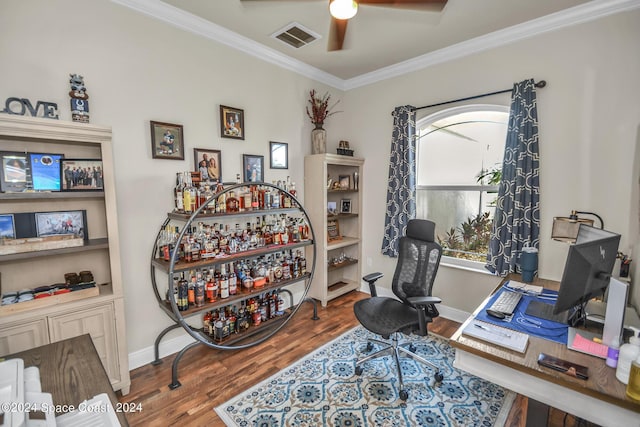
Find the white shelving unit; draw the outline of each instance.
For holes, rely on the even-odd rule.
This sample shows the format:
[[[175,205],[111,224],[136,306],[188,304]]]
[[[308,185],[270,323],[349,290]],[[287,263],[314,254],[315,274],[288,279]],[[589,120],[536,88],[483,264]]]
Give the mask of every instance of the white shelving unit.
[[[360,287],[361,277],[362,237],[362,176],[364,159],[332,154],[317,154],[305,156],[305,205],[317,235],[317,264],[309,295],[322,303],[325,307],[328,301]],[[328,227],[337,220],[339,239],[329,239]],[[328,210],[328,202],[336,203],[336,214],[330,214]],[[344,200],[350,207],[350,212],[341,212]],[[338,188],[334,188],[334,183],[344,184],[349,183]],[[341,256],[345,259],[341,262],[336,262]],[[332,226],[332,234],[336,232]]]
[[[83,246],[0,255],[1,289],[4,293],[64,282],[64,273],[91,271],[97,284],[97,291],[86,297],[77,297],[75,292],[2,307],[0,311],[0,356],[17,352],[88,333],[91,337],[114,389],[127,395],[130,385],[126,336],[114,172],[110,128],[87,124],[0,114],[0,145],[2,151],[49,153],[60,153],[69,159],[101,159],[104,173],[104,191],[19,193],[0,193],[0,209],[1,213],[44,212],[86,210],[88,235],[90,239]]]

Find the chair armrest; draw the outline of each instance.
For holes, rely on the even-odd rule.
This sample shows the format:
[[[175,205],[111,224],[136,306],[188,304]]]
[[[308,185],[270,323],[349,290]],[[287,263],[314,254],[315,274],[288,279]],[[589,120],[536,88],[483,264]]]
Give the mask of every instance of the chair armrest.
[[[411,304],[419,306],[424,306],[424,305],[441,303],[443,301],[439,298],[434,296],[422,296],[420,297],[408,297],[407,299]]]
[[[364,282],[365,281],[369,284],[370,292],[370,293],[372,297],[376,297],[377,295],[377,291],[375,285],[375,281],[383,277],[383,273],[377,272],[373,273],[371,273],[363,277]]]

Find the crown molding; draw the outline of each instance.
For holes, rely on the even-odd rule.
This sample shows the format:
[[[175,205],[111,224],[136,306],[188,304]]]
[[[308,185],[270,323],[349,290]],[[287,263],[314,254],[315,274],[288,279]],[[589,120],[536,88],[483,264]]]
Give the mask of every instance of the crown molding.
[[[587,3],[481,36],[395,64],[343,81],[345,91],[403,75],[408,73],[491,49],[545,33],[591,21],[624,11],[640,8],[640,0],[594,0]]]
[[[179,28],[239,50],[250,55],[340,90],[346,91],[395,77],[505,45],[521,40],[563,28],[591,21],[614,14],[640,8],[640,0],[596,0],[523,23],[484,35],[349,79],[342,79],[252,40],[211,22],[158,0],[111,0],[111,1]]]

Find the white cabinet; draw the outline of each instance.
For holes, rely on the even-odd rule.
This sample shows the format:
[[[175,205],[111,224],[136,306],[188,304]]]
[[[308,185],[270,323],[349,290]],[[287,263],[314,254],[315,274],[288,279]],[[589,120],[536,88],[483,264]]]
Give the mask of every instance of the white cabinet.
[[[104,190],[81,191],[0,193],[0,212],[7,214],[85,210],[88,239],[84,245],[19,253],[8,253],[5,249],[0,256],[1,289],[3,294],[64,282],[64,273],[92,272],[97,287],[90,291],[90,295],[73,292],[0,307],[0,356],[24,350],[86,333],[90,334],[115,389],[128,394],[130,384],[125,329],[123,294],[111,136],[111,129],[107,127],[48,119],[0,114],[0,151],[64,154],[65,159],[100,159],[102,163]]]
[[[323,307],[330,300],[360,287],[362,247],[361,239],[362,231],[362,176],[364,159],[332,154],[318,154],[305,156],[305,205],[317,238],[317,259],[316,268],[309,295],[320,301]]]
[[[23,351],[49,343],[46,319],[39,319],[31,321],[9,325],[0,328],[0,355],[12,354]]]

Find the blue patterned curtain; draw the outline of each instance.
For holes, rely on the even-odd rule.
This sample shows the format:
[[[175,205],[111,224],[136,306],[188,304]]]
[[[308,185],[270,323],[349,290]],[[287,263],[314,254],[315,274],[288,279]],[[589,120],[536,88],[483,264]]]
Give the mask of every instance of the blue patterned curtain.
[[[382,254],[397,258],[399,239],[404,235],[409,219],[416,218],[416,127],[414,106],[402,106],[396,108],[392,114],[394,119],[389,170],[385,223],[385,229],[382,247]]]
[[[538,125],[535,87],[533,78],[513,85],[513,89],[502,173],[487,260],[486,268],[496,275],[503,276],[515,271],[519,256],[523,247],[528,246],[538,248],[540,219],[539,198],[539,170]]]

